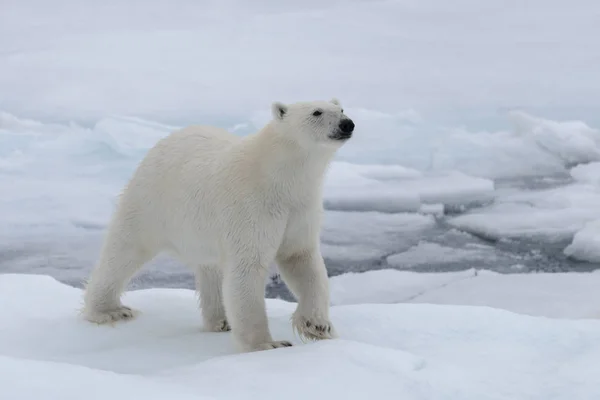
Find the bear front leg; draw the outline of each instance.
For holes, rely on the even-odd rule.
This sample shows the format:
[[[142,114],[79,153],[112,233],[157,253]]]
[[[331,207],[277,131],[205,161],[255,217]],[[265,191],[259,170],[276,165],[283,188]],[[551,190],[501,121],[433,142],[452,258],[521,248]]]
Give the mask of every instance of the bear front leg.
[[[331,339],[338,336],[329,318],[329,290],[327,273],[323,259],[318,250],[312,249],[278,256],[277,261],[282,278],[298,300],[298,306],[292,318],[292,325],[301,338],[313,340]]]
[[[269,330],[265,304],[265,285],[268,269],[264,266],[243,260],[229,266],[225,272],[223,291],[226,312],[235,342],[239,350],[245,352],[264,350],[282,347],[288,347],[292,345],[289,341],[273,341]]]
[[[222,288],[223,284],[223,273],[218,266],[205,265],[196,267],[196,288],[200,298],[200,303],[205,330],[213,332],[224,332],[232,330],[226,318],[225,310],[223,302]]]

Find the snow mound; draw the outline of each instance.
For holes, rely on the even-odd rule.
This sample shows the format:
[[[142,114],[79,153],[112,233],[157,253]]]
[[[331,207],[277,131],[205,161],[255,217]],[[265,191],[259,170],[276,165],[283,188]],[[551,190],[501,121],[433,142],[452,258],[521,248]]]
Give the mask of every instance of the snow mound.
[[[568,256],[579,260],[593,262],[600,262],[600,219],[588,223],[574,235],[572,243],[564,249],[564,253]]]
[[[324,201],[326,209],[344,211],[376,211],[393,213],[404,212],[417,212],[423,205],[434,204],[442,204],[448,206],[464,206],[489,201],[494,197],[494,184],[491,180],[469,176],[458,171],[449,171],[434,173],[426,173],[396,165],[363,165],[344,162],[333,162],[328,172],[325,188]]]
[[[323,202],[326,209],[341,211],[364,211],[395,212],[414,212],[420,208],[420,198],[418,193],[407,190],[401,185],[393,185],[394,181],[422,175],[417,171],[408,169],[391,167],[387,173],[383,174],[385,167],[369,165],[364,167],[364,172],[362,166],[348,163],[334,162],[330,167],[326,177]]]
[[[151,289],[127,293],[126,302],[144,312],[138,319],[112,327],[90,325],[77,315],[81,292],[42,276],[0,275],[0,303],[14,305],[0,309],[0,380],[5,398],[12,400],[36,398],[53,399],[97,398],[126,399],[135,398],[212,399],[305,399],[307,393],[319,393],[319,397],[357,399],[368,397],[414,399],[446,398],[450,393],[453,399],[591,399],[600,397],[600,383],[593,369],[600,354],[600,322],[591,320],[568,321],[520,315],[484,307],[446,306],[419,304],[369,304],[332,307],[332,318],[342,337],[337,340],[303,344],[294,337],[288,320],[296,305],[277,300],[267,300],[269,320],[274,336],[293,340],[294,347],[247,354],[235,354],[228,333],[203,333],[193,292],[188,290]]]
[[[569,239],[588,222],[596,219],[600,212],[600,186],[596,187],[588,184],[575,183],[555,188],[535,190],[514,190],[498,193],[493,205],[470,212],[450,219],[449,223],[458,229],[491,239],[514,238],[541,238],[552,241],[558,241]]]
[[[590,215],[586,222],[574,235],[571,244],[564,249],[564,253],[568,256],[578,260],[596,263],[600,262],[600,219],[597,218],[600,216],[600,196],[590,200],[595,203],[596,208],[592,207]],[[583,185],[586,185],[593,190],[600,192],[600,162],[595,162],[591,163],[579,165],[571,169],[570,173],[572,177]]]
[[[600,160],[600,132],[581,121],[557,120],[541,118],[532,114],[519,111],[498,115],[501,122],[511,124],[508,128],[485,129],[450,125],[432,120],[423,120],[409,123],[401,120],[383,120],[370,116],[357,123],[357,135],[339,151],[339,160],[364,164],[398,164],[427,173],[458,171],[470,176],[490,179],[550,176],[567,173],[573,165]],[[355,108],[348,108],[348,113],[356,113]]]
[[[562,161],[564,165],[569,165],[596,161],[600,161],[600,132],[579,121],[565,121],[559,122],[535,117],[520,111],[514,111],[508,114],[509,120],[513,123],[515,134],[522,136],[526,136],[541,148]]]

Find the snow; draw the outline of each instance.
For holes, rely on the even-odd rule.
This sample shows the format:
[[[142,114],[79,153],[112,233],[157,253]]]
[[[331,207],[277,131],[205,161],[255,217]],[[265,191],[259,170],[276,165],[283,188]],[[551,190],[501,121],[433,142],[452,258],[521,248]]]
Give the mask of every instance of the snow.
[[[436,204],[441,204],[449,206],[461,206],[488,201],[494,197],[494,183],[488,179],[472,177],[457,171],[451,171],[440,173],[424,173],[397,165],[361,165],[335,161],[328,172],[324,197],[324,204],[327,209],[345,211],[376,211],[393,213],[410,212],[417,212],[423,205]]]
[[[166,383],[158,383],[146,378],[131,375],[117,374],[111,371],[105,371],[69,364],[44,361],[34,361],[11,357],[0,356],[0,380],[6,389],[4,393],[5,398],[12,400],[26,400],[40,398],[52,400],[57,399],[73,400],[80,399],[84,396],[88,399],[105,399],[109,398],[122,399],[138,397],[151,400],[169,398],[181,400],[193,399],[197,400],[210,399],[210,397],[198,396],[193,390]]]
[[[580,260],[594,262],[600,262],[600,219],[597,219],[584,225],[582,229],[575,233],[571,244],[565,248],[564,253],[569,256]]]
[[[521,274],[501,274],[490,271],[479,271],[474,279],[464,280],[425,294],[412,302],[435,304],[444,304],[450,298],[453,304],[483,306],[504,309],[530,315],[540,315],[553,318],[600,318],[600,294],[597,289],[600,282],[600,273],[543,273]]]
[[[387,269],[360,273],[350,273],[330,278],[331,302],[336,305],[359,304],[386,304],[409,303],[492,307],[526,315],[568,319],[591,318],[600,318],[600,273],[556,273],[504,274],[490,271],[473,269],[457,272],[425,273]]]
[[[582,121],[565,119],[557,120],[542,117],[529,112],[515,110],[499,114],[482,129],[477,124],[469,123],[469,117],[455,124],[442,123],[438,114],[429,114],[431,118],[412,121],[390,115],[384,118],[378,113],[346,107],[356,121],[358,134],[340,152],[340,160],[370,165],[375,162],[386,165],[397,164],[422,171],[435,172],[458,171],[471,176],[491,179],[542,176],[549,176],[566,172],[575,164],[600,160],[600,131]]]
[[[354,212],[350,213],[335,211],[325,213],[321,235],[321,249],[325,257],[334,258],[344,261],[360,261],[381,258],[399,248],[411,246],[415,237],[426,232],[435,226],[434,216],[409,213],[386,214],[377,212]]]
[[[386,269],[359,273],[348,273],[330,278],[331,303],[334,305],[379,303],[384,304],[407,303],[425,293],[464,279],[470,279],[474,276],[474,272],[469,270],[449,273],[420,273]]]
[[[515,127],[515,135],[527,137],[535,143],[542,149],[558,158],[566,165],[577,163],[583,163],[600,160],[600,151],[598,147],[600,143],[600,136],[598,130],[590,128],[586,124],[579,121],[568,121],[562,122],[550,121],[528,115],[526,113],[514,111],[510,115],[512,121]]]
[[[505,191],[498,194],[493,205],[464,214],[450,219],[449,223],[456,228],[492,239],[511,238],[537,238],[542,237],[550,241],[558,241],[570,238],[589,221],[600,215],[600,186],[594,186],[586,184],[575,183],[550,189],[516,190]]]
[[[337,397],[343,398],[600,399],[597,375],[599,321],[578,319],[600,317],[599,273],[524,274],[531,269],[552,270],[551,261],[565,271],[584,262],[600,263],[600,91],[598,42],[600,2],[583,0],[575,7],[560,1],[537,0],[511,4],[498,0],[419,1],[307,0],[300,2],[183,0],[175,7],[165,0],[100,2],[3,0],[0,23],[0,304],[13,304],[0,309],[0,384],[7,399],[68,398],[274,398]],[[325,179],[322,249],[331,277],[333,316],[345,336],[337,340],[251,355],[234,355],[228,335],[202,333],[193,293],[180,289],[144,289],[127,294],[127,300],[145,310],[139,320],[111,328],[88,326],[77,318],[81,292],[43,275],[79,286],[97,257],[105,227],[121,189],[150,147],[174,130],[193,123],[215,124],[243,136],[264,126],[272,101],[327,99],[336,96],[357,125],[355,136],[339,151]],[[175,263],[158,259],[136,278],[133,287],[181,287],[189,284],[189,271]],[[293,338],[288,319],[294,305],[268,299],[270,323],[278,337]],[[392,267],[438,273],[382,270],[357,274],[348,272]],[[500,275],[480,268],[514,272]]]
[[[600,219],[598,219],[598,213],[594,212],[586,219],[586,223],[574,234],[572,242],[564,249],[564,253],[568,256],[583,261],[596,262],[600,262]],[[596,189],[600,188],[600,163],[595,162],[591,163],[578,165],[571,169],[570,174],[575,180]],[[600,202],[600,198],[591,200]]]
[[[385,166],[366,166],[354,165],[344,162],[332,164],[327,174],[324,197],[324,206],[329,209],[343,211],[363,211],[404,212],[417,211],[421,203],[419,194],[405,189],[401,184],[390,184],[388,178],[392,177],[399,181],[420,175],[418,172],[402,168],[398,170],[393,166],[386,171]],[[385,174],[380,176],[373,171]]]
[[[303,343],[293,335],[288,319],[296,305],[279,300],[267,299],[269,323],[274,335],[291,340],[295,345],[290,348],[243,354],[234,351],[229,333],[202,333],[201,320],[193,291],[181,289],[152,289],[129,292],[124,299],[143,312],[136,320],[111,326],[95,326],[81,319],[77,312],[81,296],[80,290],[60,284],[49,277],[5,274],[0,276],[0,302],[16,306],[3,308],[0,326],[0,380],[5,398],[12,400],[42,397],[49,399],[94,398],[128,399],[132,397],[188,399],[253,399],[306,398],[306,393],[317,393],[321,396],[357,399],[372,396],[409,399],[438,398],[468,399],[597,398],[600,388],[594,368],[600,349],[596,339],[600,333],[600,321],[592,319],[556,319],[526,315],[485,307],[421,304],[350,304],[333,306],[330,315],[342,337],[332,341]]]

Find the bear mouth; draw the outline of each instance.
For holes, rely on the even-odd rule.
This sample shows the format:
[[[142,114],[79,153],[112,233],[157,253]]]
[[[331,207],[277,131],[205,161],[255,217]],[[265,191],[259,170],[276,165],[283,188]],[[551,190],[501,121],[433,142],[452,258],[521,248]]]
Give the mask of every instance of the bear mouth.
[[[342,141],[347,140],[352,136],[352,132],[344,132],[340,130],[329,136],[330,139],[338,141]]]

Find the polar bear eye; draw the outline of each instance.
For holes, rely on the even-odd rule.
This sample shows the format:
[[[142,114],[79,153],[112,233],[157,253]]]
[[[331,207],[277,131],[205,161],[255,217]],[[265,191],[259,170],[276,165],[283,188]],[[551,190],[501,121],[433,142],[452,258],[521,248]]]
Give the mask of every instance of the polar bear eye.
[[[341,109],[341,113],[343,114],[344,113],[344,109]]]
[[[322,111],[318,110],[317,110],[313,112],[313,116],[318,116],[322,115]]]

